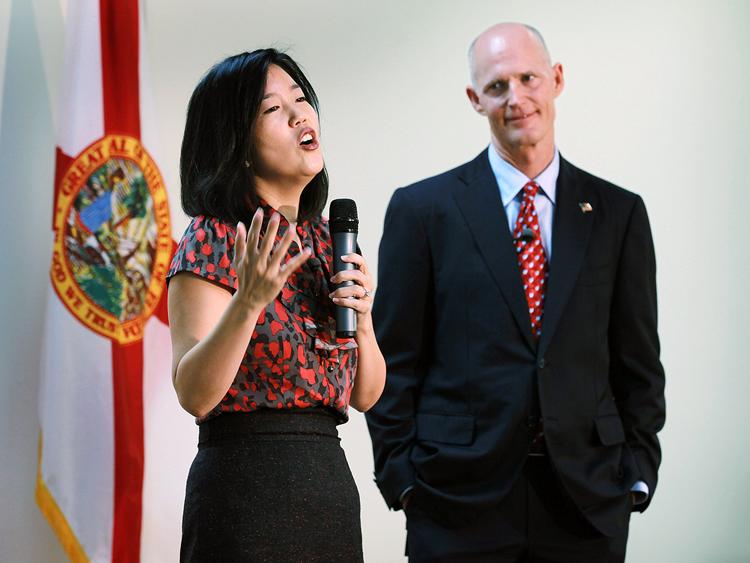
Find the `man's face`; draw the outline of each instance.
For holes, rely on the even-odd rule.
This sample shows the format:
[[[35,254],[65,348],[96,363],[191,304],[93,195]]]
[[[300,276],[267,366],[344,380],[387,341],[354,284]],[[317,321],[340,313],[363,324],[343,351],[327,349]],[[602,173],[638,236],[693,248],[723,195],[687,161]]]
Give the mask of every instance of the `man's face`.
[[[561,93],[564,83],[561,64],[550,65],[546,51],[538,41],[524,28],[511,28],[494,32],[490,31],[478,39],[474,47],[472,85],[467,87],[467,94],[475,110],[488,118],[494,140],[503,150],[512,152],[543,144],[554,145],[555,98]]]

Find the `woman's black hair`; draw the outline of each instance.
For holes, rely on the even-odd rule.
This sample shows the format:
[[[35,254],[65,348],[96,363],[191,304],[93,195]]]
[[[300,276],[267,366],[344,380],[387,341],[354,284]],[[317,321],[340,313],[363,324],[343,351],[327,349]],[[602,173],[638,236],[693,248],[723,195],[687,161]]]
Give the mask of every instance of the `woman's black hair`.
[[[270,65],[276,65],[285,71],[296,82],[311,105],[318,112],[318,99],[311,85],[295,61],[286,54],[275,49],[269,48],[242,53],[228,58],[214,65],[201,80],[193,92],[188,107],[180,158],[181,200],[183,209],[189,216],[208,215],[232,224],[241,220],[248,223],[259,203],[255,182],[255,152],[252,143],[253,129],[264,94],[267,73]],[[319,216],[324,208],[328,194],[328,176],[325,167],[309,183],[302,192],[298,213],[299,222]]]

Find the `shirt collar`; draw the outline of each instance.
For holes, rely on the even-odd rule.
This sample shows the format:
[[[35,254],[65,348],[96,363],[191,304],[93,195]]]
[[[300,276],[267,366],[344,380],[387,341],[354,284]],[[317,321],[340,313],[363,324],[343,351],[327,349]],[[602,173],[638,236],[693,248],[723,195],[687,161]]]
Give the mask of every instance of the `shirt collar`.
[[[531,179],[501,157],[491,144],[488,148],[489,162],[499,188],[502,202],[505,208]],[[541,188],[540,193],[546,196],[554,206],[556,193],[556,184],[559,173],[560,159],[558,150],[555,148],[553,159],[550,163],[534,180]]]
[[[289,223],[283,214],[282,214],[265,200],[261,197],[258,197],[258,206],[263,210],[263,228],[264,232],[270,218],[274,212],[278,213],[280,217],[280,221],[279,225],[280,231],[285,230],[289,225]],[[311,222],[308,218],[297,222],[298,227],[307,230]],[[249,229],[249,222],[247,226]]]
[[[258,206],[262,209],[263,217],[261,229],[261,233],[265,234],[271,217],[274,212],[279,213],[279,226],[276,234],[275,241],[279,242],[282,238],[290,226],[290,224],[282,214],[264,199],[260,197],[258,199]],[[302,248],[308,246],[313,247],[313,242],[312,238],[315,225],[308,220],[304,220],[297,223],[297,234],[302,244]],[[292,256],[296,255],[301,249],[295,243],[290,248],[290,252]],[[250,229],[250,223],[248,223],[246,228]]]

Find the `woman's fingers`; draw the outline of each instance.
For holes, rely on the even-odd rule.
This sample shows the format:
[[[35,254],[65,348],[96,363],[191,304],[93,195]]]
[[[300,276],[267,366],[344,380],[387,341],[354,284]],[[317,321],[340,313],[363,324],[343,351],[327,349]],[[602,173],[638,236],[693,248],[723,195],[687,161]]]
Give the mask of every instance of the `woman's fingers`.
[[[330,293],[328,296],[335,300],[338,299],[349,300],[353,298],[359,300],[371,298],[371,291],[360,285],[355,285],[341,287]]]
[[[352,253],[341,256],[342,261],[344,262],[356,264],[359,269],[360,270],[366,273],[369,271],[366,263],[364,259],[360,254],[355,253]]]
[[[353,270],[344,270],[347,271],[357,271],[362,273],[367,281],[364,285],[368,286],[372,284],[368,281],[370,280],[370,275],[369,268],[363,256],[359,254],[355,253],[352,253],[341,256],[341,260],[346,263],[354,264],[356,268]],[[352,279],[356,281],[356,277]]]
[[[267,260],[270,258],[271,252],[274,244],[280,221],[280,217],[278,213],[274,212],[269,220],[267,228],[260,246],[260,255]]]
[[[247,238],[247,246],[251,249],[253,253],[257,253],[258,249],[258,244],[263,218],[263,213],[261,208],[259,207],[253,216]]]
[[[283,278],[282,282],[285,282],[291,274],[301,267],[303,263],[309,259],[312,254],[312,248],[306,247],[301,252],[285,263],[279,266],[279,271]]]
[[[364,259],[360,254],[352,253],[341,257],[342,261],[356,265],[356,269],[342,271],[331,277],[331,282],[337,284],[348,282],[354,282],[349,285],[338,288],[329,295],[336,305],[353,309],[359,314],[368,314],[372,307],[372,300],[373,283]]]
[[[262,210],[258,209],[248,230],[242,222],[237,225],[236,256],[236,263],[239,285],[238,291],[248,298],[249,302],[267,304],[273,300],[289,277],[294,272],[312,255],[312,249],[306,248],[285,263],[289,247],[295,239],[296,231],[296,224],[291,224],[278,244],[274,247],[281,219],[279,213],[274,213],[270,219],[262,240],[260,238],[263,216]]]
[[[337,297],[333,297],[332,299],[335,304],[341,306],[353,309],[360,313],[367,313],[372,308],[372,303],[369,297],[365,298]]]
[[[236,229],[235,246],[235,263],[239,263],[245,256],[247,245],[246,236],[247,238],[247,230],[243,222],[240,221],[237,225]]]
[[[285,257],[290,246],[293,241],[296,230],[296,223],[291,223],[282,239],[280,240],[278,245],[274,248],[269,261],[269,269],[275,273],[281,265],[282,261]]]
[[[370,278],[366,273],[360,270],[344,270],[331,277],[331,282],[337,284],[348,281],[352,281],[358,284],[366,287],[370,285]]]
[[[354,253],[341,256],[343,262],[354,264],[357,268],[349,270],[344,270],[338,273],[331,278],[331,282],[338,284],[348,281],[352,281],[367,288],[374,286],[365,260],[361,255]]]

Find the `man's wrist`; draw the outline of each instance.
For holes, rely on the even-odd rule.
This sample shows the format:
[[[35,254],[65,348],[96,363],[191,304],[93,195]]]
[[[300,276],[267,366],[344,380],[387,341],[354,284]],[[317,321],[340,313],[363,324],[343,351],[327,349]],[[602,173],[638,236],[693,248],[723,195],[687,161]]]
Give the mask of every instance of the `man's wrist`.
[[[649,487],[644,481],[640,480],[633,484],[630,490],[631,499],[634,506],[644,503],[648,499],[649,495]]]

